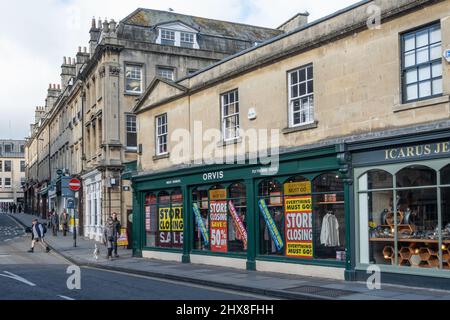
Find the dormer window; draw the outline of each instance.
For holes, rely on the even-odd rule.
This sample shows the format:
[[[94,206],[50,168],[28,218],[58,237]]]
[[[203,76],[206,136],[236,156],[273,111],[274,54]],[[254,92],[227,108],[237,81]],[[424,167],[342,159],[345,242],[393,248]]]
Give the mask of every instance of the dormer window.
[[[170,30],[161,29],[161,44],[166,45],[170,45],[174,46],[175,44],[175,32]]]
[[[157,44],[188,48],[199,49],[199,46],[197,40],[198,30],[178,21],[168,23],[157,26],[158,36],[156,40]]]
[[[193,48],[194,46],[194,35],[193,33],[189,33],[181,32],[181,34],[180,45],[183,47]]]

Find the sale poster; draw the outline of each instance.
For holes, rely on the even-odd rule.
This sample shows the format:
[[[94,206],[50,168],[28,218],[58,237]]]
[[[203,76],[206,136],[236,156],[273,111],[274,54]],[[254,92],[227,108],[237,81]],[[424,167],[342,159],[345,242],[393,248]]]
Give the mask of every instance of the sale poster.
[[[229,205],[230,213],[233,219],[233,223],[239,237],[238,238],[243,241],[245,251],[246,249],[247,251],[248,239],[247,232],[243,223],[234,206],[232,201],[229,201]]]
[[[286,256],[300,258],[309,259],[313,259],[313,239],[312,216],[312,200],[311,196],[300,196],[296,197],[285,197],[285,226],[286,248]]]
[[[183,228],[184,230],[183,220],[182,207],[160,207],[158,213],[158,240],[159,246],[164,247],[182,247],[183,243]]]
[[[210,201],[210,231],[211,251],[216,252],[228,252],[227,242],[228,244],[228,235],[227,212],[227,201]]]
[[[145,222],[146,220],[146,230],[147,232],[151,232],[151,208],[150,206],[146,206],[145,209],[146,217]]]

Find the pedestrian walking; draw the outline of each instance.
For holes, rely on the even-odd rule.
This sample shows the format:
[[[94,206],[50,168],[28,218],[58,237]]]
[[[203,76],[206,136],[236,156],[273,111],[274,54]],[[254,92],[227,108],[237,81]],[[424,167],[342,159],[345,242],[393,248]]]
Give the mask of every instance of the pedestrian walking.
[[[52,228],[53,236],[57,237],[58,230],[59,228],[59,217],[54,210],[53,210],[50,217],[51,224]]]
[[[45,241],[45,236],[46,230],[44,225],[38,222],[38,219],[34,219],[32,223],[31,233],[32,235],[32,239],[31,246],[30,250],[28,250],[29,253],[33,253],[34,251],[35,244],[38,243],[44,248],[47,253],[51,251],[49,247]]]
[[[67,234],[69,222],[69,216],[66,211],[66,209],[64,209],[60,219],[60,221],[62,228],[63,236],[65,237]]]
[[[116,237],[114,247],[114,254],[116,258],[119,258],[118,251],[118,247],[117,243],[121,233],[121,225],[120,220],[118,220],[117,214],[115,211],[112,215],[112,217],[115,229],[116,235]]]
[[[117,241],[118,235],[116,227],[116,225],[114,222],[112,217],[109,217],[106,222],[105,226],[104,227],[103,238],[103,242],[104,244],[107,248],[107,259],[112,260],[112,253],[117,250]]]

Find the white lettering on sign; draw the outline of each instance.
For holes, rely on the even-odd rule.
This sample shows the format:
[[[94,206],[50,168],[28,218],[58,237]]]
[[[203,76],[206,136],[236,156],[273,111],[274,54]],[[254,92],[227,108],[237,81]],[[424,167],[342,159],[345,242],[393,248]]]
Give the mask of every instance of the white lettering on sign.
[[[203,174],[203,180],[206,181],[212,180],[223,179],[224,177],[224,172],[222,171],[218,172],[214,172],[208,173]]]

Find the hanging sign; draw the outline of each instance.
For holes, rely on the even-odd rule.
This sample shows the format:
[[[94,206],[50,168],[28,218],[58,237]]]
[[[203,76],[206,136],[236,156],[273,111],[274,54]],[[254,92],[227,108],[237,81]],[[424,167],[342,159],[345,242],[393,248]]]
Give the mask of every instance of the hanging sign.
[[[228,240],[227,210],[227,201],[210,201],[210,219],[211,227],[210,225],[211,233],[211,251],[216,252],[227,252],[228,250],[227,246]]]
[[[284,246],[283,240],[269,211],[265,201],[266,200],[262,199],[258,202],[261,214],[262,214],[268,228],[270,234],[274,243],[278,250],[278,251],[282,251],[281,250]]]
[[[205,225],[203,220],[199,209],[197,204],[195,202],[193,205],[193,209],[194,213],[198,226],[199,229],[203,238],[204,242],[206,246],[209,244],[209,236]]]
[[[286,248],[286,256],[309,259],[313,259],[313,240],[312,236],[313,232],[312,227],[312,200],[311,196],[304,196],[300,197],[291,197],[285,198],[285,226]]]
[[[244,244],[244,250],[247,250],[247,246],[248,242],[247,232],[244,225],[235,208],[231,200],[228,204],[229,206],[229,210],[231,215],[233,219],[234,226],[237,231],[237,232]]]
[[[212,201],[219,200],[224,200],[227,198],[227,194],[226,189],[218,189],[216,190],[212,190],[209,192],[210,196],[210,200]]]
[[[287,195],[291,195],[310,194],[311,192],[311,182],[309,181],[306,181],[302,182],[286,183],[284,186],[284,194]]]

